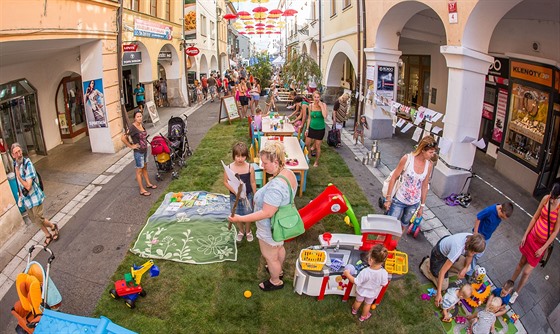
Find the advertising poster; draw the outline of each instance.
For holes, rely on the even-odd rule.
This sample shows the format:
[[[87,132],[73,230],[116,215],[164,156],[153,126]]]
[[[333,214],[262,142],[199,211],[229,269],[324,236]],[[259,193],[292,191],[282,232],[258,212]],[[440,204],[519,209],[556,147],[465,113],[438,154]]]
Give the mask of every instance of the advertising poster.
[[[88,127],[89,129],[98,128],[107,128],[107,118],[106,107],[103,92],[103,83],[102,78],[83,82],[84,99],[84,103]]]
[[[197,17],[196,6],[196,0],[184,0],[184,25],[185,39],[196,39],[196,21]]]
[[[491,104],[484,102],[483,105],[482,117],[488,119],[488,120],[492,120],[493,118],[493,112],[494,108]]]
[[[496,115],[494,123],[494,128],[492,134],[492,141],[493,141],[499,144],[502,142],[505,119],[507,106],[508,93],[506,89],[499,89],[496,110]]]
[[[377,89],[377,93],[387,98],[392,100],[394,97],[393,90],[394,92],[394,79],[395,81],[394,74],[395,68],[388,66],[378,66]]]
[[[141,19],[135,18],[134,21],[134,36],[145,37],[159,39],[168,40],[172,40],[172,26],[162,24]]]

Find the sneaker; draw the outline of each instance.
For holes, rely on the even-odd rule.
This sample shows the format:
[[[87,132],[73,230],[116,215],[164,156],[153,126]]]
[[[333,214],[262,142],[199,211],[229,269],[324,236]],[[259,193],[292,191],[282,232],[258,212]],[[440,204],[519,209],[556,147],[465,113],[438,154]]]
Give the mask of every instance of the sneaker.
[[[512,295],[509,301],[510,304],[514,304],[516,300],[519,295],[518,292],[515,291]]]
[[[254,239],[253,235],[251,231],[250,231],[246,234],[246,238],[248,242],[252,242]]]
[[[351,312],[353,315],[357,315],[358,310],[357,310],[352,307],[351,308]]]
[[[237,236],[236,240],[237,238],[237,242],[241,242],[243,239],[244,234],[242,232],[238,232]]]
[[[359,321],[362,322],[367,320],[373,315],[370,313],[368,313],[368,315],[364,317],[365,316],[360,316]]]

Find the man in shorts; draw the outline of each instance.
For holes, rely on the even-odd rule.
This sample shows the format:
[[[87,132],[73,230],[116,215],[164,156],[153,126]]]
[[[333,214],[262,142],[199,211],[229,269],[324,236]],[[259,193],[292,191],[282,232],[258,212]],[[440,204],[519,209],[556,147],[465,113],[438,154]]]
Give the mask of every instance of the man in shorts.
[[[207,81],[209,93],[211,98],[211,102],[214,102],[214,97],[216,93],[216,90],[217,82],[213,75],[211,75],[209,79]]]
[[[208,90],[208,80],[206,76],[207,75],[203,75],[201,79],[202,88],[202,92],[204,96],[204,99],[207,100]]]
[[[11,152],[14,163],[14,168],[18,185],[19,199],[27,209],[28,215],[32,222],[38,225],[46,237],[43,245],[46,247],[54,240],[55,242],[59,237],[59,230],[57,224],[52,223],[44,217],[44,211],[43,204],[45,196],[38,183],[36,171],[33,164],[29,158],[24,158],[22,149],[19,143],[15,142],[11,147]]]

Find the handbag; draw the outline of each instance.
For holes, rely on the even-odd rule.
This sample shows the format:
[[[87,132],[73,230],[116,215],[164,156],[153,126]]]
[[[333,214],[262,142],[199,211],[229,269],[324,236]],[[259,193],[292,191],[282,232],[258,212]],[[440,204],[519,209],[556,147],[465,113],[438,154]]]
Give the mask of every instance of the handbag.
[[[271,219],[272,231],[272,236],[274,241],[279,242],[297,237],[305,232],[304,224],[298,211],[294,203],[290,182],[283,176],[279,175],[279,177],[285,180],[288,185],[290,193],[290,203],[286,205],[278,207],[278,209]]]
[[[327,144],[330,146],[334,147],[338,145],[339,144],[338,139],[338,133],[336,132],[340,131],[333,128],[328,133],[327,140]]]
[[[541,267],[545,267],[550,258],[553,248],[554,240],[545,251],[540,261]],[[547,232],[547,241],[550,237],[550,199],[549,197],[548,206],[548,217],[547,221],[548,225]]]
[[[382,191],[383,198],[387,198],[388,197],[393,198],[395,195],[399,187],[401,186],[402,182],[402,178],[405,170],[407,169],[411,159],[410,154],[407,155],[407,160],[403,169],[403,170],[399,176],[395,181],[394,188],[393,186],[392,192],[389,197],[388,192],[389,184],[395,170],[391,171],[391,172],[385,180],[383,184]]]

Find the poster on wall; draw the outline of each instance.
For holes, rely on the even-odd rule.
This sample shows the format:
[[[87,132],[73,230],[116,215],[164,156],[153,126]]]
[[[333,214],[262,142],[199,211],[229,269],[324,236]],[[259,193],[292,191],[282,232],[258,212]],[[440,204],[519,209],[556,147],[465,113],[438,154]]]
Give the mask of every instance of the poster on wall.
[[[493,119],[493,112],[494,108],[491,104],[484,102],[483,104],[482,117],[486,119],[491,120]]]
[[[157,39],[172,40],[172,33],[173,27],[171,26],[136,18],[134,20],[134,36],[153,38]]]
[[[88,127],[89,129],[98,128],[107,128],[107,115],[105,101],[103,93],[103,83],[102,78],[83,82],[84,99],[84,103]]]
[[[184,0],[184,27],[185,39],[196,39],[196,20],[197,16],[196,11],[196,0]]]
[[[508,91],[505,89],[500,88],[498,94],[497,104],[496,109],[496,115],[494,123],[494,126],[492,134],[492,141],[498,144],[502,143],[505,119],[507,107]]]
[[[395,68],[388,66],[378,66],[377,86],[377,90],[378,94],[388,99],[394,100],[394,93],[393,95],[394,87],[394,74]]]

